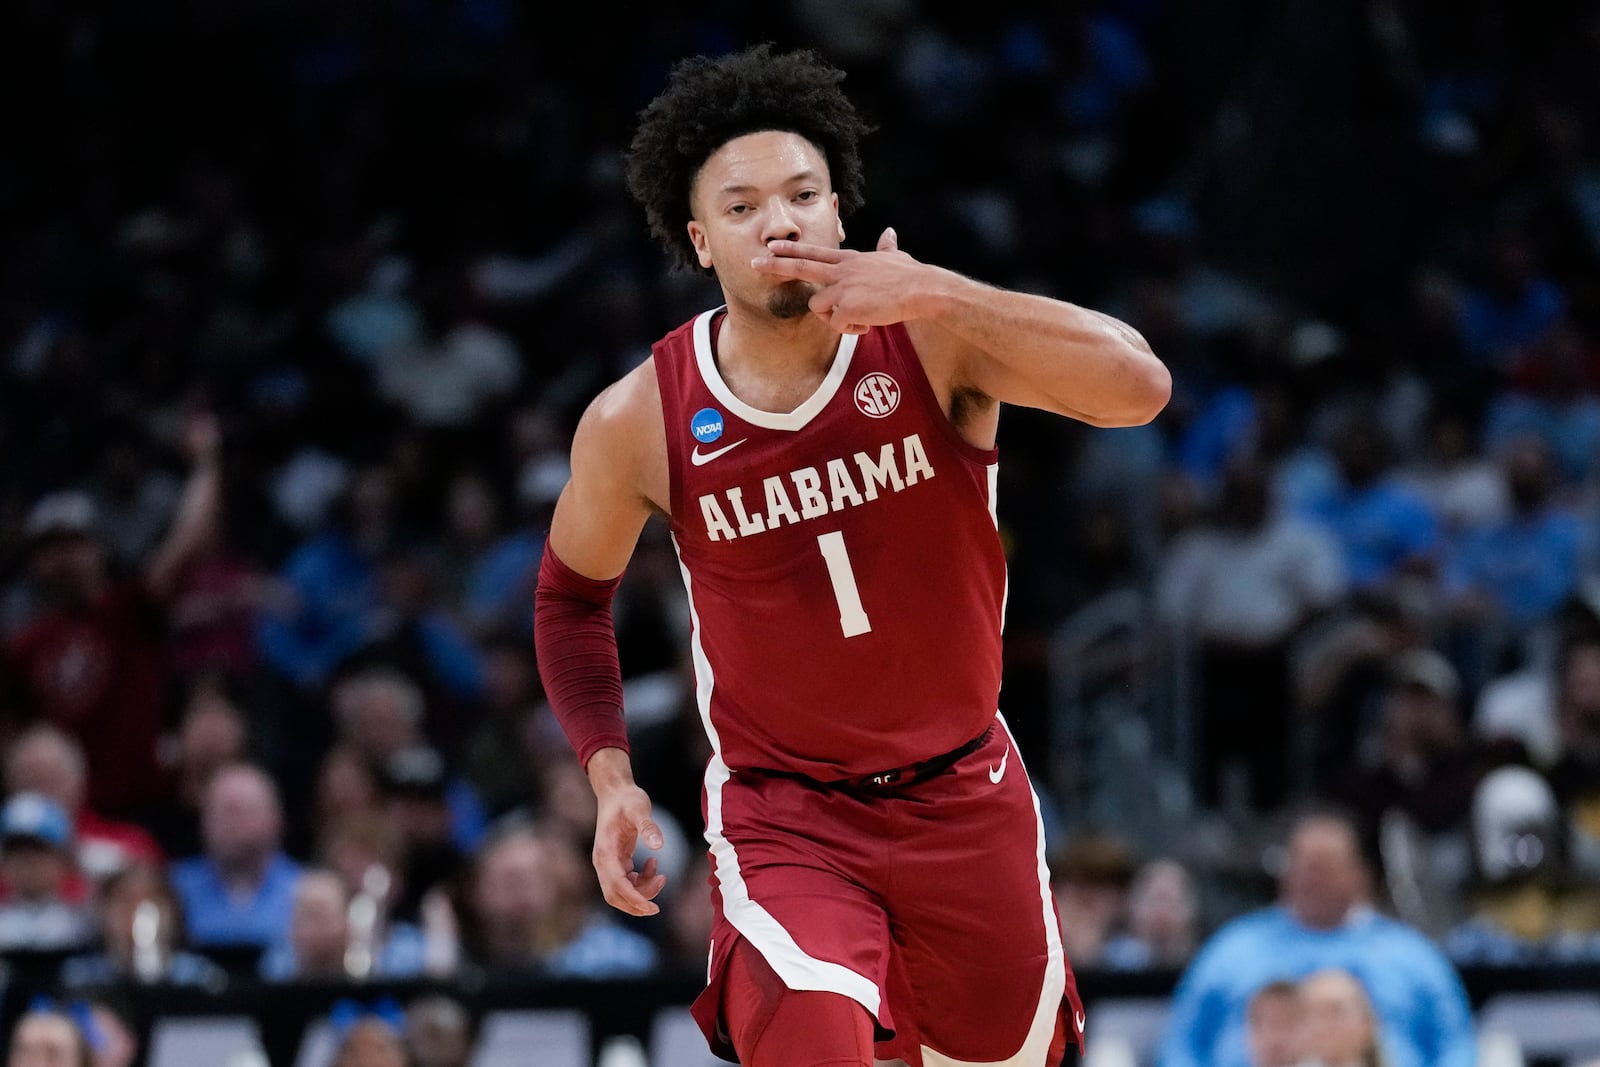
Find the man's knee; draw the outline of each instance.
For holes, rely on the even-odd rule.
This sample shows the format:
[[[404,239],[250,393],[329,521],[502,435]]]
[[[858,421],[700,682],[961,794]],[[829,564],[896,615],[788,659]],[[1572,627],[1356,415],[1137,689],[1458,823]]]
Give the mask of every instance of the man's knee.
[[[762,956],[746,941],[741,941],[731,953],[724,985],[724,1017],[732,1043],[742,1062],[750,1067],[873,1067],[874,1021],[863,1006],[840,993],[788,989]]]

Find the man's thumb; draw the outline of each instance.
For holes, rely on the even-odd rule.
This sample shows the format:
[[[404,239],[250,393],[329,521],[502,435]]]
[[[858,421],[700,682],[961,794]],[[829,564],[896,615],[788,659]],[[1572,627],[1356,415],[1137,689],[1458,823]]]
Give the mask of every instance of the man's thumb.
[[[897,235],[894,228],[890,227],[885,229],[879,239],[877,246],[877,251],[891,251],[898,249],[897,239]]]
[[[647,818],[639,824],[639,836],[647,847],[654,850],[660,850],[664,845],[664,836],[660,828],[652,819]]]

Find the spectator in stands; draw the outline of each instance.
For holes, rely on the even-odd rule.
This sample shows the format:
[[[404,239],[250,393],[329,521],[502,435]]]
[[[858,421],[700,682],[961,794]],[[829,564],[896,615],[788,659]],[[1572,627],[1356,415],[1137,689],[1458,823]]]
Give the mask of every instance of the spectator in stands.
[[[220,770],[249,758],[251,746],[250,726],[244,711],[223,687],[211,681],[199,681],[189,690],[176,729],[172,773],[176,785],[168,801],[148,819],[167,856],[186,856],[200,850],[202,810],[209,785]]]
[[[88,1037],[72,1016],[52,1008],[39,1007],[28,1010],[17,1021],[11,1035],[7,1058],[7,1067],[95,1067],[94,1053]]]
[[[1543,442],[1554,455],[1558,479],[1566,487],[1579,488],[1596,473],[1596,453],[1600,451],[1600,397],[1596,393],[1593,356],[1594,343],[1570,317],[1556,324],[1549,334],[1527,352],[1515,380],[1491,397],[1486,414],[1482,445],[1490,455],[1499,454],[1508,443],[1529,434]]]
[[[469,468],[456,472],[446,489],[445,514],[439,569],[442,603],[463,629],[478,641],[506,622],[504,602],[531,597],[533,591],[527,586],[521,539],[507,518],[508,504],[495,481],[482,469]],[[536,538],[531,547],[535,567],[543,538]]]
[[[1397,479],[1386,433],[1374,417],[1352,416],[1339,428],[1332,446],[1340,474],[1340,483],[1324,495],[1305,504],[1305,515],[1327,529],[1341,546],[1344,567],[1354,588],[1365,591],[1384,586],[1406,575],[1430,576],[1438,563],[1439,537],[1438,521],[1424,497]]]
[[[1312,794],[1338,786],[1342,775],[1363,757],[1362,745],[1382,730],[1383,705],[1393,685],[1392,664],[1401,656],[1430,647],[1433,634],[1432,589],[1420,581],[1406,581],[1389,589],[1353,596],[1348,609],[1303,642],[1296,655],[1294,706],[1303,720]]]
[[[1128,891],[1126,908],[1127,929],[1107,941],[1102,957],[1104,966],[1121,970],[1179,969],[1189,962],[1199,942],[1200,908],[1198,888],[1188,868],[1176,859],[1160,858],[1141,865]]]
[[[1468,531],[1503,522],[1511,509],[1510,495],[1506,485],[1503,467],[1478,449],[1478,424],[1464,405],[1437,397],[1428,412],[1420,454],[1397,469],[1399,481],[1420,493],[1440,522],[1441,537],[1447,551]]]
[[[1301,980],[1298,991],[1301,1026],[1299,1044],[1303,1063],[1320,1067],[1385,1067],[1390,1062],[1383,1049],[1383,1037],[1369,997],[1360,980],[1346,970],[1331,968],[1314,972]]]
[[[1061,918],[1064,948],[1075,966],[1092,967],[1100,965],[1109,940],[1121,929],[1128,893],[1139,865],[1132,849],[1121,837],[1105,832],[1088,832],[1074,836],[1063,843],[1050,859],[1051,883],[1057,910]]]
[[[463,925],[467,932],[468,956],[485,968],[536,968],[557,978],[614,978],[647,974],[657,965],[658,951],[650,939],[620,924],[598,900],[582,854],[565,835],[514,825],[491,839],[478,854],[468,890]]]
[[[1389,685],[1381,700],[1379,724],[1365,739],[1358,757],[1330,782],[1325,794],[1360,816],[1363,837],[1377,841],[1382,820],[1395,813],[1406,818],[1432,850],[1448,849],[1461,856],[1467,855],[1467,825],[1472,796],[1483,776],[1498,766],[1524,758],[1520,745],[1472,737],[1459,708],[1461,685],[1457,671],[1443,655],[1428,648],[1403,653],[1391,660]],[[1457,870],[1448,884],[1437,888],[1458,895],[1465,870]]]
[[[428,698],[423,688],[410,674],[385,666],[374,666],[357,671],[339,681],[331,696],[337,733],[337,743],[349,745],[375,769],[380,779],[391,762],[405,751],[420,752],[431,748],[428,732]],[[450,830],[453,843],[463,851],[470,851],[481,842],[487,820],[473,783],[450,768],[441,767],[442,786],[450,812]]]
[[[1566,819],[1566,850],[1575,869],[1590,879],[1600,878],[1600,635],[1571,641],[1561,659],[1556,717],[1560,753],[1546,772]]]
[[[140,1036],[130,1008],[108,990],[102,990],[94,998],[84,1002],[89,1021],[85,1028],[93,1051],[93,1067],[133,1067],[140,1054]]]
[[[419,281],[416,298],[424,327],[416,336],[402,337],[376,354],[375,383],[380,395],[403,411],[412,423],[425,428],[464,429],[488,409],[508,398],[523,376],[520,349],[510,337],[471,311],[471,295],[465,279],[447,268]]]
[[[1465,890],[1466,915],[1442,940],[1446,951],[1457,964],[1517,965],[1530,963],[1562,949],[1560,923],[1562,820],[1555,794],[1543,776],[1526,767],[1508,766],[1487,774],[1476,790],[1471,806],[1474,877]]]
[[[112,985],[123,981],[160,982],[218,990],[228,979],[222,968],[207,958],[185,950],[185,924],[181,905],[160,864],[137,862],[111,874],[98,891],[96,910],[99,950],[74,956],[64,961],[60,979],[67,988]]]
[[[70,816],[55,800],[38,793],[21,793],[11,796],[0,809],[0,873],[9,892],[0,906],[0,951],[77,949],[87,943],[91,934],[87,912],[82,905],[69,899],[69,880],[73,870],[73,832]]]
[[[465,617],[470,630],[481,637],[495,631],[506,631],[527,640],[531,637],[532,609],[532,588],[536,581],[538,564],[555,502],[571,473],[564,449],[534,456],[518,473],[514,497],[515,521],[489,548],[474,571],[465,592]]]
[[[1279,979],[1266,983],[1250,997],[1246,1010],[1246,1023],[1248,1035],[1249,1067],[1298,1067],[1303,1062],[1300,1055],[1301,1011],[1299,986],[1293,980]]]
[[[309,852],[339,825],[347,821],[378,814],[380,789],[377,769],[349,742],[337,742],[327,749],[318,766],[310,805],[302,813],[306,824],[302,829],[308,847],[300,849],[300,853]]]
[[[447,995],[435,993],[420,996],[408,1003],[405,1010],[405,1041],[411,1057],[410,1067],[468,1067],[476,1036],[472,1017],[461,1002]]]
[[[1290,657],[1294,641],[1308,625],[1337,606],[1347,593],[1348,582],[1339,544],[1322,527],[1273,508],[1266,468],[1253,459],[1239,458],[1226,466],[1215,520],[1182,534],[1169,550],[1155,581],[1160,614],[1196,644],[1201,745],[1197,790],[1203,803],[1214,806],[1225,800],[1226,780],[1242,774],[1242,805],[1265,811],[1282,802],[1287,792],[1287,709],[1292,701]]]
[[[375,1015],[366,1015],[349,1024],[340,1037],[331,1067],[410,1067],[402,1032],[396,1023]]]
[[[331,680],[340,666],[371,640],[382,609],[379,585],[379,562],[395,542],[399,532],[392,472],[382,466],[369,466],[357,473],[335,508],[328,526],[297,547],[283,564],[279,575],[281,591],[264,611],[260,621],[259,639],[264,660],[280,675],[310,695],[317,692]]]
[[[408,676],[423,689],[428,716],[426,731],[434,742],[454,747],[466,725],[476,716],[483,692],[481,653],[467,629],[450,613],[440,596],[436,556],[430,542],[420,538],[400,541],[380,558],[378,574],[381,610],[372,617],[367,637],[349,662],[354,665],[382,665]]]
[[[300,866],[282,852],[283,816],[277,785],[258,766],[240,762],[217,772],[206,789],[202,812],[203,854],[175,863],[170,877],[183,905],[190,940],[197,945],[271,945],[289,925]]]
[[[101,522],[91,499],[79,490],[60,490],[37,501],[26,522],[30,574],[40,593],[40,609],[6,649],[10,672],[19,685],[11,712],[57,724],[81,740],[88,765],[88,804],[109,818],[139,815],[162,795],[164,784],[157,751],[169,697],[170,669],[163,642],[163,611],[185,566],[213,535],[222,493],[221,435],[213,417],[196,414],[185,429],[184,445],[191,467],[175,517],[164,540],[136,574],[126,577],[111,567]]]
[[[1341,967],[1358,976],[1370,991],[1395,1067],[1470,1067],[1477,1057],[1471,1011],[1460,979],[1437,945],[1415,930],[1378,913],[1372,903],[1372,875],[1352,819],[1320,809],[1300,814],[1291,825],[1278,903],[1233,920],[1210,937],[1180,979],[1173,998],[1169,1029],[1158,1058],[1162,1067],[1243,1067],[1247,1066],[1246,1011],[1252,993],[1274,979],[1297,979],[1322,968]]]
[[[337,872],[313,867],[303,871],[295,890],[292,917],[286,936],[274,943],[262,956],[259,967],[261,977],[272,981],[325,980],[344,978],[404,978],[419,975],[424,964],[421,932],[408,924],[389,925],[385,913],[385,902],[373,898],[352,908],[352,895]]]
[[[667,891],[670,895],[662,902],[667,924],[662,947],[662,964],[664,968],[676,968],[685,973],[703,973],[707,963],[714,917],[710,894],[707,890],[711,884],[711,861],[708,853],[701,851],[695,853],[675,880],[668,883]]]
[[[533,642],[525,634],[500,630],[484,639],[485,697],[482,717],[465,739],[462,750],[462,765],[465,776],[471,781],[489,814],[497,816],[534,800],[534,781],[530,771],[539,761],[535,731],[542,694],[535,663]]]
[[[1553,621],[1557,611],[1575,591],[1586,566],[1593,562],[1586,544],[1587,533],[1578,516],[1556,497],[1559,475],[1551,448],[1534,435],[1523,435],[1507,444],[1502,461],[1513,508],[1503,520],[1468,530],[1445,552],[1442,568],[1442,594],[1451,625],[1451,641],[1457,661],[1469,670],[1468,683],[1475,692],[1534,629]]]
[[[76,847],[75,868],[92,882],[107,877],[134,862],[161,862],[164,854],[151,835],[139,824],[104,818],[87,805],[87,767],[81,746],[72,735],[54,725],[42,723],[31,727],[13,741],[5,756],[5,793],[38,792],[56,801],[72,817]]]
[[[394,906],[398,916],[411,920],[419,919],[422,901],[432,889],[454,885],[465,873],[472,853],[457,833],[456,812],[451,803],[451,779],[441,753],[430,747],[418,745],[395,752],[380,770],[381,805],[385,820],[396,830],[403,851],[402,888]]]

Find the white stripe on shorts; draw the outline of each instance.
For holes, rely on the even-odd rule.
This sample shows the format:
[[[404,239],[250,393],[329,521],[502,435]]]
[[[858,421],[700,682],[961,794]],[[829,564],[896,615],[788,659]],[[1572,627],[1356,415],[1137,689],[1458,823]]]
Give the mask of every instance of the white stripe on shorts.
[[[714,682],[713,671],[701,641],[701,623],[695,607],[690,575],[678,555],[692,622],[691,651],[696,675],[696,699],[704,729],[713,751],[705,776],[707,803],[705,838],[709,845],[723,904],[723,911],[732,926],[759,951],[789,989],[835,992],[856,1000],[877,1020],[880,1006],[880,990],[873,980],[841,964],[814,958],[801,949],[790,933],[760,904],[751,899],[741,872],[737,852],[722,832],[722,792],[731,775],[723,760],[719,736],[709,714]]]

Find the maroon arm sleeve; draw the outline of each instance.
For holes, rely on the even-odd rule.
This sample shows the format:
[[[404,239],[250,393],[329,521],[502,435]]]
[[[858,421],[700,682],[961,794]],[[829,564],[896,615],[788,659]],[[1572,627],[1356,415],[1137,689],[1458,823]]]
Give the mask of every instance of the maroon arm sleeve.
[[[601,582],[576,573],[559,560],[547,545],[542,557],[536,590],[534,619],[536,659],[545,694],[582,767],[599,748],[614,747],[627,751],[629,747],[622,712],[623,687],[611,603],[622,576]]]

